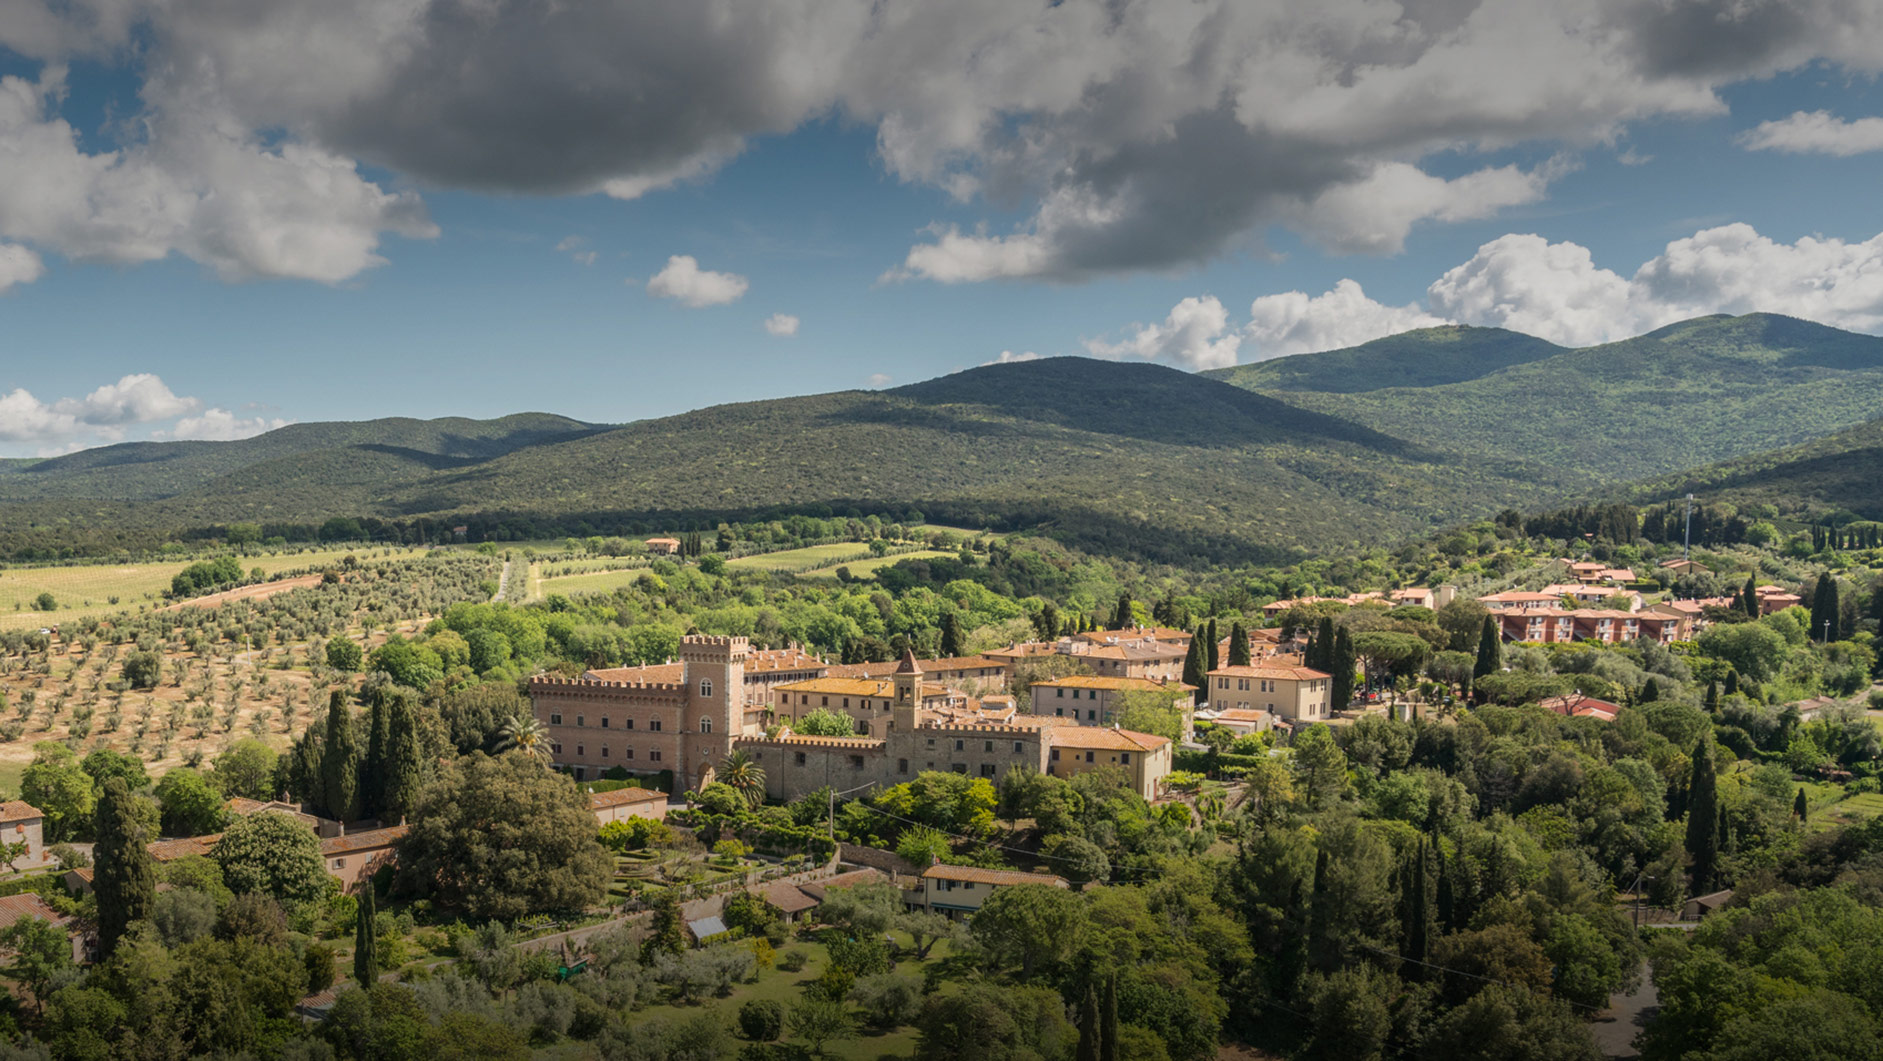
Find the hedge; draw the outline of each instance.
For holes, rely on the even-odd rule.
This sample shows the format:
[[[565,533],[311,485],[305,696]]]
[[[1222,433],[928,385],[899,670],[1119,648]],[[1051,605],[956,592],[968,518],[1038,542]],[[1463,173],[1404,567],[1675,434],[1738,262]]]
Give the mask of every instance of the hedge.
[[[0,883],[0,897],[17,895],[29,892],[42,895],[67,895],[63,882],[63,870],[38,876],[26,877]]]

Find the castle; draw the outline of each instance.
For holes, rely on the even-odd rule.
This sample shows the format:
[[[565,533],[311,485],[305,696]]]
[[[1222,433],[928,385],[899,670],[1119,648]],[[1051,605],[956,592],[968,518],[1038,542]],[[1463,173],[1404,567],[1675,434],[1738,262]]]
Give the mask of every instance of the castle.
[[[825,678],[821,672],[794,682],[749,681],[746,671],[755,656],[772,658],[764,670],[802,673],[814,669],[799,659],[780,661],[783,652],[754,651],[746,638],[690,635],[682,639],[678,664],[588,672],[579,680],[538,676],[529,684],[534,713],[548,731],[553,763],[583,780],[618,766],[635,774],[672,770],[677,785],[696,789],[712,783],[718,764],[734,750],[747,751],[765,770],[769,796],[786,800],[827,785],[841,792],[895,784],[928,770],[953,771],[998,782],[1009,770],[1022,766],[1063,778],[1108,765],[1121,768],[1139,794],[1152,799],[1171,769],[1173,744],[1163,737],[1019,712],[1009,696],[976,698],[925,680],[921,664],[907,653],[887,681]],[[843,712],[858,720],[860,735],[839,738],[791,735],[787,724],[812,697],[840,697]],[[846,692],[821,689],[828,682],[857,683]],[[768,723],[787,722],[775,736],[766,737]]]

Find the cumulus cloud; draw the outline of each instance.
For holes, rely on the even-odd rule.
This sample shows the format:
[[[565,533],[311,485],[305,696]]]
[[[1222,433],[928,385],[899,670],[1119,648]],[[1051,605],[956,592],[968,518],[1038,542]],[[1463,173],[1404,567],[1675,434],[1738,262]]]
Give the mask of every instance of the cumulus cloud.
[[[1084,345],[1095,356],[1117,360],[1135,358],[1170,362],[1191,369],[1209,369],[1234,365],[1241,337],[1229,327],[1229,313],[1215,296],[1187,297],[1175,305],[1162,323],[1133,325],[1130,336],[1121,341],[1087,340]]]
[[[1358,282],[1344,278],[1326,293],[1312,297],[1300,291],[1261,296],[1253,301],[1244,334],[1256,352],[1255,361],[1289,354],[1343,348],[1412,329],[1448,323],[1415,305],[1387,306],[1368,297]]]
[[[1009,350],[1003,350],[996,358],[982,363],[982,367],[999,364],[1007,364],[1033,361],[1041,359],[1041,355],[1032,351],[1019,353]]]
[[[889,275],[952,282],[1005,278],[1067,279],[1188,264],[1248,245],[1277,223],[1337,251],[1393,252],[1412,226],[1480,217],[1542,197],[1556,169],[1523,170],[1475,159],[1522,141],[1578,149],[1615,140],[1631,121],[1724,113],[1721,88],[1823,60],[1851,75],[1883,71],[1883,5],[1849,0],[1655,3],[1650,0],[1430,0],[1400,4],[1302,4],[1279,0],[1148,0],[883,4],[870,0],[650,0],[629,4],[545,4],[535,0],[276,0],[191,5],[155,0],[16,0],[0,7],[0,47],[47,64],[39,84],[12,79],[0,121],[0,158],[26,159],[47,178],[24,191],[0,171],[0,236],[84,261],[136,262],[178,252],[226,275],[345,279],[376,263],[382,234],[428,235],[420,200],[363,179],[356,161],[434,186],[531,194],[605,194],[629,199],[709,176],[753,141],[833,116],[871,128],[887,172],[1024,218],[1002,230],[943,225],[918,238]],[[120,65],[142,79],[141,106],[118,150],[85,152],[57,113],[56,71],[79,59]],[[1441,177],[1426,162],[1441,152],[1465,175]]]
[[[221,407],[211,407],[198,416],[181,418],[171,429],[154,432],[151,437],[174,440],[232,441],[251,437],[286,426],[292,422],[286,419],[260,416],[245,419]]]
[[[1481,245],[1471,258],[1439,276],[1426,289],[1423,304],[1391,305],[1372,299],[1355,280],[1344,279],[1319,296],[1296,291],[1260,296],[1251,303],[1249,321],[1237,330],[1214,297],[1184,298],[1161,325],[1138,325],[1123,342],[1088,341],[1086,348],[1099,357],[1146,357],[1197,369],[1232,364],[1239,349],[1254,350],[1255,360],[1346,347],[1412,329],[1452,323],[1508,328],[1567,346],[1586,346],[1628,338],[1674,322],[1708,314],[1778,313],[1864,333],[1883,334],[1883,234],[1858,242],[1808,237],[1789,244],[1774,241],[1743,223],[1710,228],[1671,242],[1628,277],[1597,265],[1588,248],[1531,234],[1508,234]]]
[[[64,452],[122,439],[130,426],[156,423],[184,417],[177,425],[191,423],[187,416],[202,408],[201,400],[177,395],[155,374],[139,373],[122,376],[117,382],[99,386],[82,397],[62,398],[46,403],[22,387],[0,396],[0,440],[39,443],[41,454]],[[155,431],[151,437],[168,437],[164,431]]]
[[[0,243],[0,294],[16,285],[32,283],[44,274],[44,266],[39,256],[29,248],[16,244]]]
[[[731,303],[742,297],[749,285],[745,277],[735,274],[701,269],[696,259],[689,255],[673,255],[661,270],[647,281],[646,290],[655,297],[676,299],[692,309]]]
[[[1736,141],[1747,150],[1771,150],[1792,153],[1817,153],[1844,157],[1883,150],[1883,118],[1870,117],[1849,121],[1838,118],[1827,111],[1820,110],[1812,112],[1796,112],[1784,119],[1764,122],[1739,136]]]
[[[764,321],[764,329],[771,335],[775,337],[787,337],[797,335],[800,323],[799,318],[793,315],[782,313],[774,313]]]
[[[867,385],[871,388],[880,388],[885,387],[894,380],[890,375],[883,373],[873,373],[867,379]]]

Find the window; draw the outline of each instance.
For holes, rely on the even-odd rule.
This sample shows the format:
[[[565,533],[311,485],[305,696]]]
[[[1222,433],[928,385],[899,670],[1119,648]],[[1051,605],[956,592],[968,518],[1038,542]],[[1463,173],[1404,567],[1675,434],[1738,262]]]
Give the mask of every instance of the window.
[[[1218,688],[1225,690],[1229,688],[1229,679],[1225,677],[1222,677],[1217,679]]]
[[[1056,688],[1055,692],[1057,697],[1064,698],[1065,690],[1062,688]]]
[[[1121,765],[1130,765],[1130,753],[1126,752],[1120,754],[1119,761]]]
[[[842,700],[842,706],[846,709],[850,707],[850,698],[844,697]],[[867,702],[863,706],[867,709]]]
[[[1051,761],[1058,761],[1060,757],[1060,753],[1059,749],[1052,749],[1049,756]]]
[[[550,718],[550,724],[554,725],[558,725],[562,724],[562,717],[560,713],[551,713]]]
[[[578,744],[576,748],[576,755],[579,757],[585,755],[585,746]]]
[[[955,750],[960,751],[964,750],[965,741],[958,738],[955,742]]]
[[[347,861],[343,858],[337,858],[333,860],[333,868],[338,869],[344,869]]]
[[[659,719],[653,719],[649,721],[649,730],[655,732],[660,732],[662,729],[662,721]]]
[[[1096,711],[1092,709],[1087,709],[1087,717],[1088,721],[1095,721],[1097,717]]]
[[[864,758],[859,755],[853,755],[849,757],[851,769],[856,770],[862,769],[864,765]]]
[[[610,720],[608,716],[601,716],[601,728],[610,728]]]
[[[909,772],[909,762],[906,758],[898,759],[898,773],[906,776]]]
[[[585,768],[580,766],[574,767],[574,779],[577,781],[581,781],[585,779]]]
[[[703,698],[711,698],[713,695],[713,686],[710,679],[702,679],[700,683],[700,696]]]
[[[1013,744],[1013,752],[1016,754],[1021,754],[1024,750],[1024,743],[1016,740]]]
[[[1064,717],[1064,708],[1055,708],[1055,717]]]
[[[829,696],[822,696],[820,699],[820,706],[827,707],[829,706]]]
[[[967,771],[965,764],[955,763],[957,764],[951,764],[950,770],[955,773],[965,775]]]
[[[935,747],[936,743],[935,738],[928,738],[926,742],[926,746],[931,749]]]
[[[702,716],[700,719],[700,731],[703,733],[712,733],[712,721],[710,717]]]
[[[605,759],[610,758],[610,751],[609,746],[604,745],[601,749],[601,757]]]
[[[980,775],[984,778],[992,778],[995,776],[996,768],[994,764],[988,763],[982,763],[980,767]]]
[[[624,729],[630,730],[634,729],[634,719],[629,718],[624,720]]]
[[[576,718],[576,726],[580,727],[585,725],[585,716],[579,714]]]
[[[808,706],[809,699],[808,694],[801,694],[801,705]]]
[[[560,755],[562,751],[562,746],[558,743],[551,744],[552,752],[557,755]]]
[[[650,750],[649,761],[658,762],[662,761],[662,753],[659,749]]]
[[[632,747],[624,749],[624,759],[632,761],[635,757],[635,751]]]
[[[988,752],[991,753],[994,749],[993,741],[989,740],[984,742],[984,752]]]
[[[1094,752],[1088,750],[1085,754],[1085,760],[1087,763],[1091,763],[1095,761]]]

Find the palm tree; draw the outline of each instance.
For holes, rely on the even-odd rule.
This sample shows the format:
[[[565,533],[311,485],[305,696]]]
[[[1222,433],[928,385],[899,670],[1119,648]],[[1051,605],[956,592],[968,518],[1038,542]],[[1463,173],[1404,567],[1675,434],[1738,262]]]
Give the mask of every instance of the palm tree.
[[[502,738],[497,746],[499,751],[518,750],[545,762],[551,757],[547,729],[533,716],[512,715],[499,731]]]
[[[740,793],[751,807],[755,808],[763,804],[765,797],[765,786],[766,776],[762,767],[745,750],[735,750],[722,761],[719,770],[719,780]]]

